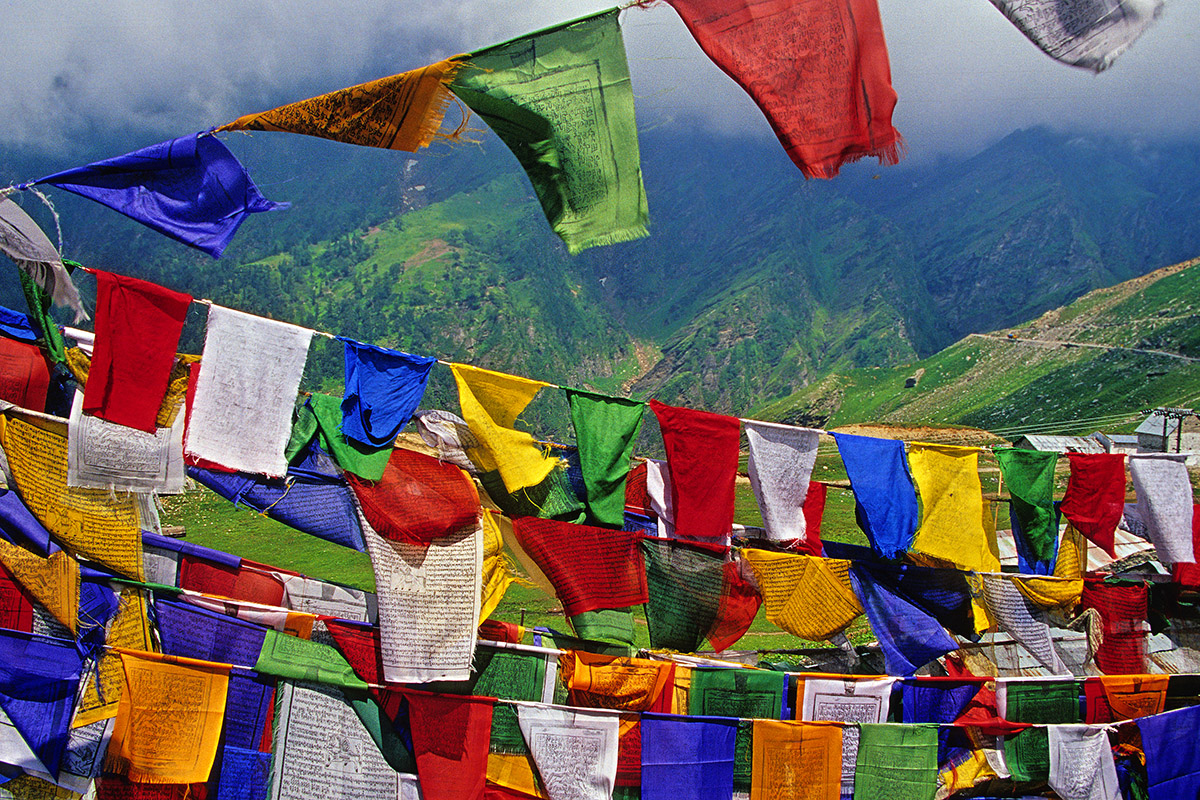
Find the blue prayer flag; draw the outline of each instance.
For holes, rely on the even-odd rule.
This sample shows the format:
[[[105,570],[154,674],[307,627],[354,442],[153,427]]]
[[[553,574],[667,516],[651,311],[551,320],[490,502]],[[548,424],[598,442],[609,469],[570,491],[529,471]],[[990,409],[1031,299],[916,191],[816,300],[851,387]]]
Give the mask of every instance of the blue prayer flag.
[[[290,204],[267,200],[232,153],[214,135],[192,134],[84,166],[71,169],[38,179],[34,184],[49,184],[99,202],[171,238],[199,249],[216,258],[221,255],[245,217],[250,213],[289,208]]]
[[[49,531],[35,518],[21,500],[15,491],[0,489],[0,537],[11,543],[33,551],[42,556],[47,556],[62,549],[51,539]]]
[[[1143,750],[1146,756],[1146,767],[1150,800],[1195,800],[1200,794],[1200,747],[1196,746],[1200,738],[1200,706],[1192,706],[1165,713],[1140,718],[1135,721],[1141,734]]]
[[[901,722],[915,724],[928,723],[951,724],[965,711],[967,706],[980,690],[981,684],[976,681],[926,680],[910,680],[902,681],[902,717]]]
[[[878,583],[858,564],[852,564],[850,571],[852,587],[864,608],[882,649],[888,675],[913,675],[917,669],[948,652],[958,649],[958,645],[946,632],[934,617],[897,593]]]
[[[68,742],[72,712],[82,669],[81,657],[73,642],[44,636],[0,629],[0,706],[29,746],[51,775],[57,775]]]
[[[38,338],[39,334],[27,315],[4,307],[0,307],[0,333],[23,342],[34,343]]]
[[[344,365],[345,391],[341,407],[343,414],[342,433],[347,438],[371,447],[388,447],[411,418],[424,394],[432,366],[437,362],[436,358],[418,356],[338,337],[344,343]]]
[[[641,800],[732,800],[733,778],[738,719],[733,718],[664,715],[643,713],[641,717],[642,777]]]
[[[847,472],[855,498],[858,522],[867,535],[876,551],[886,558],[895,558],[909,549],[917,528],[918,512],[916,492],[908,469],[903,441],[834,433],[834,437]]]

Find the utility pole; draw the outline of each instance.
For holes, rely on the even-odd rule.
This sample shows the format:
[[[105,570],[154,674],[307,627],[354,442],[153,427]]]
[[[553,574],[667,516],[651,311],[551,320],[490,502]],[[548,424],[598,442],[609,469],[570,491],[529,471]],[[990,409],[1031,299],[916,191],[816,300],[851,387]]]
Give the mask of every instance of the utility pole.
[[[1200,418],[1200,414],[1191,409],[1168,407],[1160,407],[1155,409],[1143,410],[1142,413],[1163,417],[1163,440],[1164,452],[1169,452],[1168,429],[1168,422],[1173,419],[1178,421],[1176,429],[1176,453],[1181,452],[1181,437],[1184,419],[1188,417],[1195,417]]]

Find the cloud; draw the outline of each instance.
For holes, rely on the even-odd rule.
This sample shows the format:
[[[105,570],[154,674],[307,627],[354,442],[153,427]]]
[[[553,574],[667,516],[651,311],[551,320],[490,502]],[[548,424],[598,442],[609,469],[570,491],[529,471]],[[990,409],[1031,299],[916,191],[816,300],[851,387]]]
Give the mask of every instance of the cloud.
[[[422,4],[384,4],[346,0],[253,4],[238,0],[163,0],[150,6],[133,0],[66,2],[11,0],[0,35],[7,81],[0,98],[0,143],[56,151],[80,148],[96,137],[119,136],[130,148],[222,123],[238,115],[414,67],[607,7],[591,0],[535,0],[519,3],[495,0],[430,0]],[[1018,127],[1041,124],[1149,137],[1186,135],[1200,128],[1200,105],[1193,100],[1200,68],[1200,7],[1179,2],[1110,70],[1098,76],[1053,62],[1027,41],[986,0],[880,0],[899,99],[895,120],[915,155],[972,150]],[[708,61],[669,6],[629,10],[623,16],[641,127],[700,125],[720,133],[771,136],[762,115],[729,78]]]

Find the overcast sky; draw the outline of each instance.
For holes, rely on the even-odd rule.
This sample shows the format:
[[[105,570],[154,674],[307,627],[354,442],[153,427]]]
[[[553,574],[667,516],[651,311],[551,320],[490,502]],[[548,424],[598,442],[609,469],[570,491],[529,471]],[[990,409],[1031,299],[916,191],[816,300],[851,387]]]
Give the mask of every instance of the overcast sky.
[[[29,145],[66,155],[98,136],[118,136],[130,149],[225,122],[241,114],[422,65],[457,52],[468,51],[608,6],[591,0],[431,0],[385,4],[359,0],[288,2],[281,0],[105,0],[8,0],[1,29],[0,145]],[[893,121],[909,143],[911,158],[974,150],[1017,128],[1037,124],[1152,138],[1200,135],[1200,0],[1169,0],[1163,16],[1110,70],[1098,75],[1054,62],[1035,48],[985,0],[879,0],[899,101]],[[700,125],[729,134],[772,135],[760,113],[741,91],[702,54],[671,7],[663,5],[622,14],[641,128]]]

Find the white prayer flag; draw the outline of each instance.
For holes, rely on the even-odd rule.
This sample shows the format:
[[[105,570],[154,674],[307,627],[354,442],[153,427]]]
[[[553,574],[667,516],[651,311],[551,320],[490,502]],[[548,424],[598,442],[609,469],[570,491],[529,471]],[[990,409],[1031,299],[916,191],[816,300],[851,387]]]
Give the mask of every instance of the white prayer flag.
[[[803,507],[816,457],[820,431],[816,430],[743,419],[749,445],[748,470],[750,482],[759,505],[768,539],[774,541],[806,540],[806,524]]]

